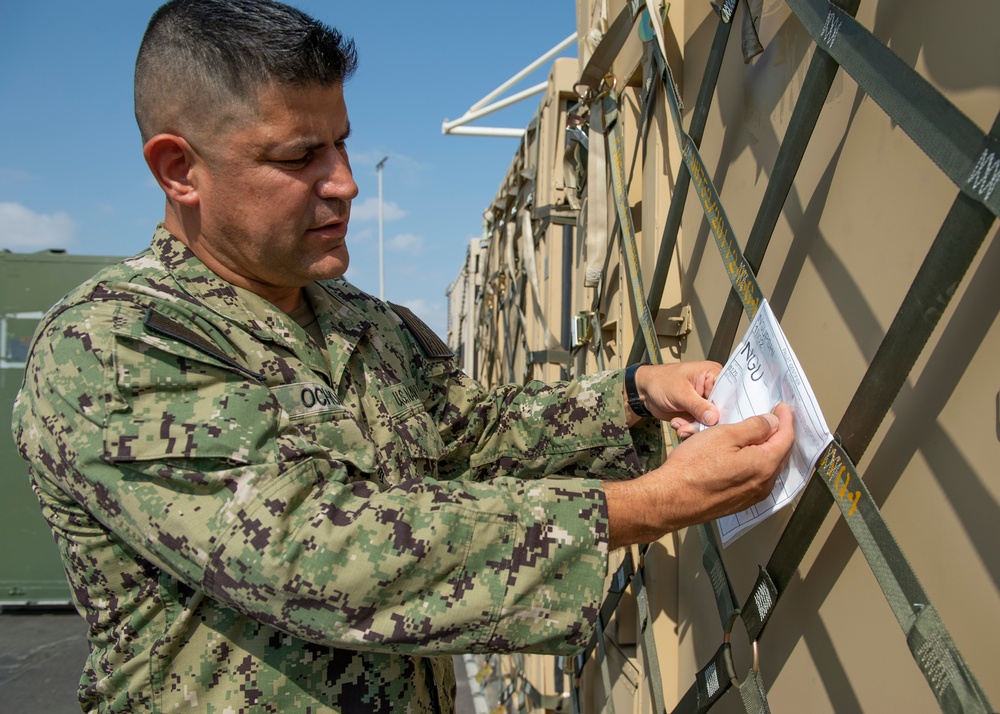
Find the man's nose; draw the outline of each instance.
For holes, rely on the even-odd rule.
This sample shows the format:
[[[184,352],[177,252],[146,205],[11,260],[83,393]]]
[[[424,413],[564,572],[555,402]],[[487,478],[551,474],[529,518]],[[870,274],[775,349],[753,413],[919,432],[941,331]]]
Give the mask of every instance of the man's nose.
[[[346,200],[353,200],[359,193],[358,187],[353,178],[353,174],[347,155],[339,152],[331,152],[332,156],[323,173],[316,183],[316,193],[321,198],[328,199],[332,198]]]

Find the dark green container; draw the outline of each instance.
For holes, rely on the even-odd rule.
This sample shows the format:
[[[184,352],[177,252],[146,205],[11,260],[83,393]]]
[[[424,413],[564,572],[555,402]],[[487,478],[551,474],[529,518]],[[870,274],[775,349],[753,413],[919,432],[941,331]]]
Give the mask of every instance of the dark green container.
[[[99,256],[71,256],[59,251],[18,254],[0,250],[0,416],[0,478],[3,482],[3,496],[0,500],[0,606],[47,606],[71,603],[70,592],[54,540],[29,485],[26,463],[18,455],[11,433],[11,414],[15,398],[23,379],[24,363],[32,336],[43,314],[62,296],[118,258]]]

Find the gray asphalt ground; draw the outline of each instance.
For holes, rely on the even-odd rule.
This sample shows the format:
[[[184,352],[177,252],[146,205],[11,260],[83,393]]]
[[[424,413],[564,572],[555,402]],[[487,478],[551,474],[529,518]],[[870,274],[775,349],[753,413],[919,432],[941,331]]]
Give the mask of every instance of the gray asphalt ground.
[[[59,610],[4,610],[0,615],[0,712],[7,714],[80,714],[81,710],[76,700],[76,689],[88,651],[86,636],[87,628],[85,621],[71,609]]]
[[[88,650],[85,621],[71,609],[50,610],[11,609],[0,612],[0,714],[80,714],[81,710],[76,700],[76,689]],[[463,662],[457,657],[455,661],[458,683],[457,714],[466,714],[474,711]]]

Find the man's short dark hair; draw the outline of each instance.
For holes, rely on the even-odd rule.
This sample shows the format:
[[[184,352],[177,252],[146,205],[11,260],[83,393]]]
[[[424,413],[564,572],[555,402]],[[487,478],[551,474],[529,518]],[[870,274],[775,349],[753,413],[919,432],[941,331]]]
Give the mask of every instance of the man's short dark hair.
[[[269,84],[292,86],[343,84],[357,68],[357,55],[353,40],[293,7],[271,0],[170,0],[153,14],[141,44],[135,70],[135,113],[144,142],[160,131],[177,131],[178,117],[203,114],[206,108],[234,105],[250,106],[260,88]]]

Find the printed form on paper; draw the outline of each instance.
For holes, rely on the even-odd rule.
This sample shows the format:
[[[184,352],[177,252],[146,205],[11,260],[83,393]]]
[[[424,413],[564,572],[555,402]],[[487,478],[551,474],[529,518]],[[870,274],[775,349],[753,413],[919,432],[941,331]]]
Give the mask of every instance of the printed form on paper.
[[[724,367],[709,398],[720,410],[720,424],[736,423],[752,416],[767,413],[781,401],[790,405],[794,418],[795,440],[788,463],[778,476],[771,494],[763,501],[742,512],[717,520],[723,546],[793,501],[805,485],[818,458],[833,439],[813,392],[799,363],[767,301],[763,300],[744,337]]]

